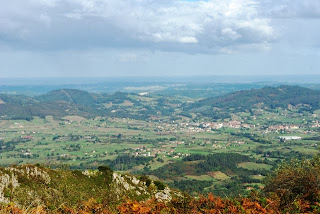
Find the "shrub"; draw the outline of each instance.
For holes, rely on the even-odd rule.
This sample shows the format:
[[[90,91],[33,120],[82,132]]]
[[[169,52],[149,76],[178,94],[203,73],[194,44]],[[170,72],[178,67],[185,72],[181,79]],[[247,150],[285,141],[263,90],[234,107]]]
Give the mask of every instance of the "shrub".
[[[265,193],[275,193],[279,197],[280,201],[280,208],[294,211],[299,212],[303,205],[316,205],[320,198],[320,156],[318,155],[311,160],[294,160],[281,164],[277,170],[266,180],[266,185],[264,189]]]
[[[165,185],[160,181],[154,181],[154,183],[158,190],[164,190],[165,189]]]

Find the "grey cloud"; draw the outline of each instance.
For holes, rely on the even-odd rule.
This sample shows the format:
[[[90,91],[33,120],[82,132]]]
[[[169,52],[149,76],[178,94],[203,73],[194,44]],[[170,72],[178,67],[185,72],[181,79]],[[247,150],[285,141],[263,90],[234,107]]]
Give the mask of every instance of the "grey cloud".
[[[0,8],[0,39],[2,43],[7,43],[15,48],[26,49],[46,49],[53,50],[93,48],[100,47],[104,48],[113,47],[136,48],[134,47],[170,51],[179,51],[193,53],[217,52],[221,49],[234,47],[256,45],[270,43],[276,39],[274,28],[270,23],[270,18],[262,17],[260,9],[261,3],[250,0],[222,0],[195,1],[191,2],[175,0],[171,1],[141,0],[111,0],[107,1],[99,0],[26,0],[24,4],[17,0],[12,0]]]

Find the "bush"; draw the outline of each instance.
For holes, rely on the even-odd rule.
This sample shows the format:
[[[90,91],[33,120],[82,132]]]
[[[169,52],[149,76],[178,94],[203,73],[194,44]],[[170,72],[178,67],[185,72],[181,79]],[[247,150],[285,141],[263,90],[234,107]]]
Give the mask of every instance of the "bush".
[[[299,206],[303,204],[310,205],[316,205],[320,198],[320,157],[319,155],[310,160],[294,160],[281,164],[279,168],[267,179],[265,188],[265,192],[270,193],[275,193],[279,197],[280,201],[280,208],[289,210],[294,211],[292,210],[299,211],[300,207]]]
[[[113,170],[108,166],[99,166],[98,169],[101,173],[102,172],[105,178],[106,183],[109,184],[113,181],[112,180]]]
[[[154,181],[154,183],[158,190],[164,190],[165,189],[165,185],[160,181]]]

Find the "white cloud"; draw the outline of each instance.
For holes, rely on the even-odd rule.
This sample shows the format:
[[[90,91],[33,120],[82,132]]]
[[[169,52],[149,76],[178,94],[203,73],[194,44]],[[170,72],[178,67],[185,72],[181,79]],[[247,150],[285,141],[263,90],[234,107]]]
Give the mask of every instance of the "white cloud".
[[[241,38],[242,36],[235,31],[228,27],[229,28],[226,28],[222,29],[221,34],[228,39],[233,40],[235,40]]]
[[[198,40],[194,37],[181,37],[179,41],[182,43],[198,43]]]
[[[272,22],[272,14],[307,14],[312,15],[320,14],[320,1],[306,0],[302,1],[294,0],[290,1],[286,0],[277,1],[265,0],[219,0],[197,1],[167,0],[73,0],[27,0],[23,5],[17,0],[10,0],[0,10],[0,40],[15,40],[13,45],[21,48],[28,47],[46,49],[72,49],[76,48],[115,47],[156,49],[168,51],[197,52],[219,52],[219,50],[230,50],[234,47],[261,46],[272,43],[278,35]],[[268,15],[265,11],[273,11]]]

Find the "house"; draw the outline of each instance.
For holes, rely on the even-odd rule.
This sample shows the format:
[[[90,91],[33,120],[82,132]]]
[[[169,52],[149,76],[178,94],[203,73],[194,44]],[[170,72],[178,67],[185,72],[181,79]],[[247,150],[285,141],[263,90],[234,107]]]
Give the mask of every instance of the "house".
[[[206,128],[210,127],[211,123],[207,122],[200,124],[201,129],[202,128]]]
[[[32,139],[32,135],[27,135],[29,136],[23,136],[20,138],[27,140],[31,140]]]

